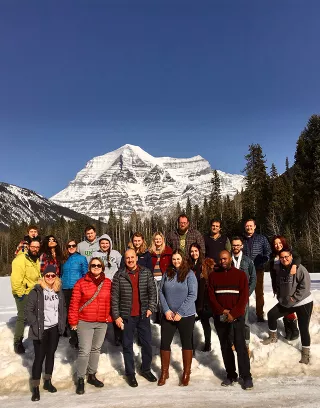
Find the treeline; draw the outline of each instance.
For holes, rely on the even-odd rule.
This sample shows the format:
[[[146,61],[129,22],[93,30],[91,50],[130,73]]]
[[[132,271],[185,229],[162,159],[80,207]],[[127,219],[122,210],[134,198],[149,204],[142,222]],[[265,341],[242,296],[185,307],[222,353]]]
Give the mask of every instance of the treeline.
[[[268,172],[267,160],[259,144],[251,144],[245,158],[244,174],[246,178],[246,189],[236,194],[233,198],[221,196],[220,178],[216,170],[212,173],[212,194],[201,203],[192,202],[192,197],[188,198],[185,209],[179,203],[164,217],[155,214],[143,219],[134,211],[128,221],[124,221],[120,213],[117,217],[111,208],[108,222],[104,223],[100,220],[95,223],[98,235],[107,232],[113,240],[113,247],[123,253],[134,231],[141,231],[149,244],[154,231],[160,231],[166,234],[176,227],[177,216],[184,211],[191,221],[192,226],[205,234],[209,232],[211,218],[220,218],[223,232],[229,236],[242,234],[244,219],[255,218],[257,225],[257,232],[263,233],[270,238],[277,234],[285,235],[293,247],[301,253],[304,262],[311,271],[320,267],[320,115],[312,115],[298,139],[294,161],[291,168],[287,157],[285,163],[285,172],[279,176],[276,166],[272,163]],[[10,267],[17,244],[25,235],[27,224],[11,225],[9,232],[0,232],[0,269],[3,275],[10,273]],[[63,244],[71,237],[82,241],[84,229],[89,220],[84,216],[82,220],[72,222],[61,219],[54,224],[46,223],[40,224],[41,235],[53,234]]]

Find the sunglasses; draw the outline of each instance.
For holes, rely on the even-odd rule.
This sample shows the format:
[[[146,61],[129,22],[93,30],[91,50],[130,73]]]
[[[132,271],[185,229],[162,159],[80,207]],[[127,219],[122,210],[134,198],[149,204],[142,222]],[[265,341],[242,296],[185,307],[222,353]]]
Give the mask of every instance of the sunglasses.
[[[51,238],[47,241],[50,242],[57,242],[55,238]]]
[[[75,248],[78,246],[75,244],[70,244],[66,246],[69,248]]]
[[[102,265],[100,264],[91,264],[91,268],[102,268]]]
[[[45,275],[45,278],[52,278],[52,279],[56,277],[56,275],[54,274],[49,273]]]

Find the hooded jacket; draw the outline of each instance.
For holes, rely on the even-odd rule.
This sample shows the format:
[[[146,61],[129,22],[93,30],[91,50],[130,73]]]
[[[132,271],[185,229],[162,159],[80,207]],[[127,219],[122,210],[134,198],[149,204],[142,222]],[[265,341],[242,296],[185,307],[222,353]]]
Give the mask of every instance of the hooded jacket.
[[[44,311],[44,290],[41,284],[36,284],[33,290],[29,293],[28,299],[25,310],[25,316],[28,324],[30,325],[28,337],[33,340],[41,340],[43,335],[44,329],[44,318],[45,320]],[[58,330],[61,336],[65,330],[67,314],[64,297],[62,290],[57,292],[59,301],[58,310]]]
[[[30,258],[28,254],[20,253],[15,258],[12,263],[12,272],[10,277],[13,295],[20,297],[29,294],[41,276],[40,271],[40,264],[38,258],[35,262]]]
[[[66,262],[62,265],[61,270],[62,289],[72,289],[77,281],[84,276],[88,271],[88,263],[86,257],[76,252],[76,253],[70,255]]]
[[[110,244],[110,248],[109,257],[108,256],[108,251],[104,252],[100,249],[97,251],[93,252],[91,259],[92,258],[97,257],[101,259],[104,263],[105,267],[105,271],[104,272],[107,278],[111,280],[112,282],[114,274],[118,271],[118,270],[120,266],[122,257],[120,253],[117,251],[112,249],[113,244],[111,239],[109,235],[108,234],[104,234],[99,238],[99,242],[104,239],[104,240],[108,240]],[[110,268],[108,265],[108,257],[109,259]]]
[[[78,244],[77,248],[77,252],[79,252],[79,253],[87,258],[87,262],[89,263],[91,256],[92,258],[92,253],[99,250],[100,249],[99,244],[99,237],[95,237],[97,238],[92,242],[90,242],[86,239]]]

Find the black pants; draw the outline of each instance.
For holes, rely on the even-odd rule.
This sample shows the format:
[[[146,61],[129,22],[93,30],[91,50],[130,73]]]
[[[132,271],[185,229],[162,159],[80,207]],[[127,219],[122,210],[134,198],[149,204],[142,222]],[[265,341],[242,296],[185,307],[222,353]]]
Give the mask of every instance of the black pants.
[[[124,327],[122,339],[123,350],[123,354],[125,366],[125,375],[134,375],[135,371],[133,349],[134,334],[136,329],[138,333],[138,337],[141,344],[141,352],[142,360],[141,371],[144,372],[150,371],[152,359],[151,334],[150,316],[149,318],[137,316],[132,316],[127,319],[123,319],[124,323]]]
[[[302,346],[306,347],[310,347],[310,342],[309,325],[313,307],[313,301],[304,305],[296,307],[286,308],[280,305],[279,303],[272,308],[268,313],[268,325],[270,330],[275,331],[277,330],[277,320],[281,317],[287,316],[287,315],[295,312],[297,314],[298,322],[300,333]]]
[[[70,341],[71,344],[76,345],[78,344],[78,340],[77,331],[75,330],[71,330],[70,326],[68,322],[68,314],[71,300],[72,294],[73,289],[63,289],[64,296],[67,310],[67,323],[66,327],[70,328],[69,329],[71,338]]]
[[[35,357],[32,369],[32,380],[40,380],[42,371],[42,365],[45,358],[45,374],[51,376],[53,371],[54,365],[54,358],[55,352],[58,346],[59,338],[58,325],[44,331],[43,335],[41,340],[35,340],[33,341]]]
[[[232,379],[237,377],[234,354],[231,347],[230,337],[230,333],[233,332],[233,342],[237,354],[239,373],[240,376],[243,380],[251,378],[250,367],[250,363],[246,346],[245,337],[245,321],[243,316],[240,317],[232,323],[222,322],[220,320],[220,316],[214,317],[214,323],[220,343],[222,355],[228,378]]]
[[[182,346],[182,349],[187,350],[192,350],[193,348],[192,339],[195,320],[195,315],[190,316],[186,317],[182,317],[180,321],[174,322],[176,321],[170,321],[165,318],[164,314],[161,321],[161,347],[160,345],[161,350],[170,351],[171,349],[171,345],[176,329],[178,329]]]
[[[200,316],[200,320],[203,330],[205,339],[205,343],[206,345],[211,344],[211,333],[210,318],[213,317],[212,311],[210,310],[205,310],[200,312],[198,312],[199,318]]]

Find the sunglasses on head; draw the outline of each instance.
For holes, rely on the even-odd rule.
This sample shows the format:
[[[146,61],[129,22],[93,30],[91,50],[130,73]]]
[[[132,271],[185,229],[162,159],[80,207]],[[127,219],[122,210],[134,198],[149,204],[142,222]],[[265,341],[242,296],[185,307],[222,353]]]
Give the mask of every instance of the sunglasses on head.
[[[75,244],[68,244],[67,247],[70,248],[75,248],[78,246]]]
[[[48,242],[57,242],[55,238],[49,238]]]
[[[91,268],[102,268],[102,265],[100,264],[91,264]]]
[[[55,278],[56,276],[56,275],[52,273],[49,273],[44,276],[47,278]]]

